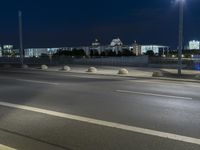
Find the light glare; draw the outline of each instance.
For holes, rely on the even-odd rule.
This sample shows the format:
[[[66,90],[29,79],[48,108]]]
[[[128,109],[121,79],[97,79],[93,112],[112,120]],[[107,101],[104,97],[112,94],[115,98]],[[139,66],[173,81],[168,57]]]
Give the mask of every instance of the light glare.
[[[171,2],[176,4],[181,2],[185,2],[187,0],[174,0]]]

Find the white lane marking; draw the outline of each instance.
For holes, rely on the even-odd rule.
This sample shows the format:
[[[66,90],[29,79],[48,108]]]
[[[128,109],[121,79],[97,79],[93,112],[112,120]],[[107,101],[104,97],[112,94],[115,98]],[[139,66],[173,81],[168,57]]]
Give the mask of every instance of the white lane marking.
[[[193,83],[188,84],[190,83],[186,83],[184,82],[180,83],[172,81],[165,82],[163,81],[158,80],[156,81],[150,81],[142,80],[144,81],[138,80],[139,81],[133,80],[131,80],[131,82],[144,83],[148,83],[152,84],[150,83],[154,84],[167,85],[173,86],[171,85],[186,87],[195,87],[200,88],[200,86],[192,84]]]
[[[184,142],[194,144],[200,145],[200,139],[185,136],[169,133],[153,130],[131,126],[123,124],[106,121],[85,117],[74,115],[64,113],[53,111],[37,108],[23,105],[15,104],[4,102],[0,102],[0,105],[6,107],[7,107],[24,110],[33,112],[40,113],[56,117],[73,120],[83,122],[101,126],[119,129],[136,133],[138,133],[153,136],[164,138],[172,140]]]
[[[0,150],[17,150],[15,149],[10,147],[0,144]]]
[[[42,81],[34,80],[30,80],[20,79],[16,79],[17,81],[28,82],[33,83],[44,84],[55,85],[59,85],[59,83],[49,82]]]
[[[95,79],[104,79],[104,78],[90,75],[84,74],[82,75],[78,76],[80,75],[63,75],[61,76],[69,77],[82,78]]]
[[[121,90],[116,90],[116,92],[123,93],[136,94],[140,95],[153,96],[159,97],[172,98],[179,99],[192,100],[192,98],[188,97],[173,96],[169,95],[158,94],[150,93],[146,93],[133,91]]]

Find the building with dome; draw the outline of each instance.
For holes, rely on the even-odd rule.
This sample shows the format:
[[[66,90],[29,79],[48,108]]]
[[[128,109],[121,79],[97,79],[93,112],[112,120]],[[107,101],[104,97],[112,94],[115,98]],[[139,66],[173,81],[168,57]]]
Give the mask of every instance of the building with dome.
[[[96,40],[92,43],[92,46],[98,46],[96,47],[100,46],[100,43],[98,39],[94,39]]]
[[[117,39],[113,39],[110,44],[111,47],[120,46],[124,45],[123,44],[121,40],[119,39],[121,38],[115,38]]]

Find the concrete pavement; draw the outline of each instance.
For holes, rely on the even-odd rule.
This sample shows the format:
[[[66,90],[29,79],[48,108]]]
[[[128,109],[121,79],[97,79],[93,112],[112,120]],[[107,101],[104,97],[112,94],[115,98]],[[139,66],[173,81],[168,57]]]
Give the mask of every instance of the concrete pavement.
[[[155,132],[156,131],[160,134],[166,133],[176,135],[175,139],[179,136],[187,137],[185,142],[160,137],[156,135],[149,134],[145,134],[141,132],[128,131],[123,128],[116,128],[90,123],[57,116],[34,111],[0,105],[0,143],[17,149],[72,149],[74,150],[81,149],[125,149],[158,150],[162,149],[171,150],[198,150],[200,146],[198,142],[200,138],[200,103],[199,99],[200,85],[196,83],[165,81],[152,79],[128,78],[109,76],[94,75],[56,72],[24,71],[13,72],[8,70],[0,71],[0,101],[8,103],[13,105],[28,106],[35,109],[39,109],[83,117],[124,125],[141,129],[147,129]],[[197,140],[196,145],[189,142],[190,137],[193,141]]]
[[[124,76],[142,78],[152,78],[153,71],[154,72],[163,72],[161,73],[165,76],[161,77],[160,78],[160,79],[171,80],[190,81],[194,82],[199,81],[199,79],[194,77],[196,77],[196,75],[200,75],[200,74],[199,70],[182,70],[182,76],[180,79],[177,75],[177,69],[172,69],[158,68],[140,67],[122,67],[104,66],[97,66],[98,71],[95,73],[101,75]],[[69,67],[71,67],[71,70],[68,72],[75,73],[88,74],[87,69],[92,66],[89,66],[82,65],[76,66],[78,65],[73,65]],[[63,67],[59,66],[50,66],[47,71],[62,71],[61,68]],[[119,75],[118,72],[120,68],[125,68],[130,72],[126,75]],[[31,69],[38,69],[39,67],[34,68],[34,67]],[[157,78],[159,78],[158,76]]]

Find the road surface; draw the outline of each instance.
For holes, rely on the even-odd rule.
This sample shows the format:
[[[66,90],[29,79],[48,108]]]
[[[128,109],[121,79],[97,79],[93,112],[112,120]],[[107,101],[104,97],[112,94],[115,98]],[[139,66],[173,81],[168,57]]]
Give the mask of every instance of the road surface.
[[[67,73],[34,71],[10,70],[0,70],[0,149],[6,146],[11,149],[26,150],[123,150],[200,150],[200,85],[197,83],[186,82],[164,81],[153,79],[128,78],[120,77]]]

